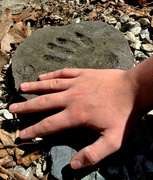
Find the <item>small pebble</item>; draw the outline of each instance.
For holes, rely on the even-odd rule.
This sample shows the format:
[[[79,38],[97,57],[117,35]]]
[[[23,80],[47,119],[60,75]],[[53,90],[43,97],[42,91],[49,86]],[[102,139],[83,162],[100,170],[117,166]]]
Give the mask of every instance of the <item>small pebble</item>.
[[[8,111],[7,109],[3,109],[3,115],[5,119],[9,120],[13,119],[13,114]]]
[[[142,26],[146,26],[150,25],[150,23],[149,19],[145,18],[140,18],[140,20],[139,21]]]
[[[148,43],[149,44],[142,44],[141,47],[142,50],[150,52],[153,51],[153,45],[152,45]]]

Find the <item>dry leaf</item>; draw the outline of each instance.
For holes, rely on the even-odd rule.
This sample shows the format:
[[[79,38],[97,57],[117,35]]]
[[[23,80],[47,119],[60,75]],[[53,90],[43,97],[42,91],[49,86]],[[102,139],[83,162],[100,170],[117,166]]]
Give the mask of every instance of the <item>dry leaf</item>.
[[[92,20],[97,17],[97,12],[95,11],[93,11],[88,14],[88,19],[91,20]]]
[[[138,0],[138,1],[142,6],[147,5],[147,0]]]
[[[32,7],[30,7],[28,8],[23,11],[16,17],[15,21],[16,23],[20,22],[29,17],[30,17],[33,10],[32,11]]]
[[[0,165],[6,168],[12,167],[16,166],[16,162],[14,161],[13,160],[11,157],[6,156],[6,157],[0,159]]]
[[[29,180],[25,175],[13,169],[9,169],[10,173],[12,173],[15,177],[16,178],[19,180]]]
[[[19,44],[28,36],[32,33],[31,27],[29,22],[26,27],[25,24],[23,22],[19,22],[15,24],[14,25],[11,29],[10,29],[8,33],[5,34],[1,42],[1,49],[4,51],[10,51],[12,49],[10,45],[13,44]]]
[[[17,161],[18,164],[23,164],[27,167],[29,167],[31,164],[32,163],[37,159],[41,157],[42,155],[41,156],[38,152],[34,152],[34,153],[29,154],[25,156],[18,160]]]
[[[20,158],[24,155],[25,151],[17,147],[15,147],[15,154],[16,160],[22,159]],[[15,137],[16,139],[19,138],[19,134],[20,130],[17,130],[16,133]]]
[[[11,176],[12,179],[17,180],[14,176],[12,172],[13,171],[10,171],[1,166],[0,167],[0,172],[1,172],[9,176]]]
[[[6,63],[7,65],[10,60],[9,56],[4,52],[5,51],[0,50],[0,73]]]
[[[11,17],[11,10],[10,9],[6,9],[5,13],[0,17],[0,43],[6,32],[7,33],[8,32],[13,23]]]
[[[10,155],[8,153],[6,150],[6,149],[3,148],[2,150],[0,147],[0,158],[2,158]],[[3,146],[1,142],[0,145],[1,146]]]
[[[5,13],[0,16],[0,23],[2,23],[6,21],[10,21],[12,17],[12,13],[10,9],[8,8],[6,8]]]
[[[15,134],[12,134],[7,132],[2,129],[0,129],[0,137],[2,144],[2,145],[6,146],[5,145],[9,146],[14,145],[15,139]],[[12,156],[14,155],[14,151],[10,148],[5,148],[9,155]]]
[[[10,51],[12,49],[11,44],[11,43],[15,41],[13,36],[7,33],[6,33],[3,38],[1,42],[1,49],[6,52]]]
[[[0,176],[2,179],[6,179],[7,180],[9,178],[8,175],[1,173],[0,172]]]

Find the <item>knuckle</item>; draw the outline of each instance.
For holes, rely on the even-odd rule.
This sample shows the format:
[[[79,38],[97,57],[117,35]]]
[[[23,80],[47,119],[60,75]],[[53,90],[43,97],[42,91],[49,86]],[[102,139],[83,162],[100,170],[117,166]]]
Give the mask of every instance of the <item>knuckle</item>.
[[[72,116],[75,121],[81,125],[84,125],[87,119],[87,114],[86,113],[81,107],[79,108],[75,107],[77,108],[73,109],[73,111],[71,113]]]
[[[61,71],[61,76],[64,76],[66,73],[68,69],[67,68],[63,68]]]
[[[50,89],[53,90],[51,89],[56,89],[58,85],[59,80],[57,79],[53,79],[55,80],[51,80],[50,83]]]
[[[85,158],[87,162],[87,164],[93,165],[99,162],[101,159],[97,154],[98,153],[94,152],[96,151],[91,148],[87,147],[86,149],[85,147]]]
[[[43,132],[48,133],[46,132],[50,132],[50,127],[51,127],[49,119],[46,119],[41,122],[41,126],[43,130]]]
[[[40,107],[44,107],[45,103],[46,105],[46,100],[45,96],[39,96],[38,101],[38,106]]]

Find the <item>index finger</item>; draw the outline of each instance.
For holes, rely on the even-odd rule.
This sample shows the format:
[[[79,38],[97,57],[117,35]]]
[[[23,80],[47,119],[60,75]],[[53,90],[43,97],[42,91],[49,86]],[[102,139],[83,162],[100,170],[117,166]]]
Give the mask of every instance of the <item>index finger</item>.
[[[81,72],[81,69],[73,68],[64,68],[64,69],[53,71],[55,72],[51,72],[44,74],[40,75],[39,78],[40,80],[44,80],[56,78],[74,78],[78,76]]]

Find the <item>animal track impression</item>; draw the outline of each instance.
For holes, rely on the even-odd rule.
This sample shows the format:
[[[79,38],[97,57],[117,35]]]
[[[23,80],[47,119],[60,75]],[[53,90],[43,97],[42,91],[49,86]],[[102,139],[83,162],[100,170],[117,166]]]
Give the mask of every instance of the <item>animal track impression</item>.
[[[48,61],[64,61],[74,57],[77,57],[77,53],[79,53],[79,51],[85,49],[83,50],[90,48],[92,43],[92,40],[86,36],[78,32],[75,32],[73,36],[74,36],[73,40],[69,40],[71,39],[65,38],[57,37],[55,42],[51,42],[47,44],[47,48],[49,49],[49,53],[47,56],[47,54],[43,56],[43,60]]]

